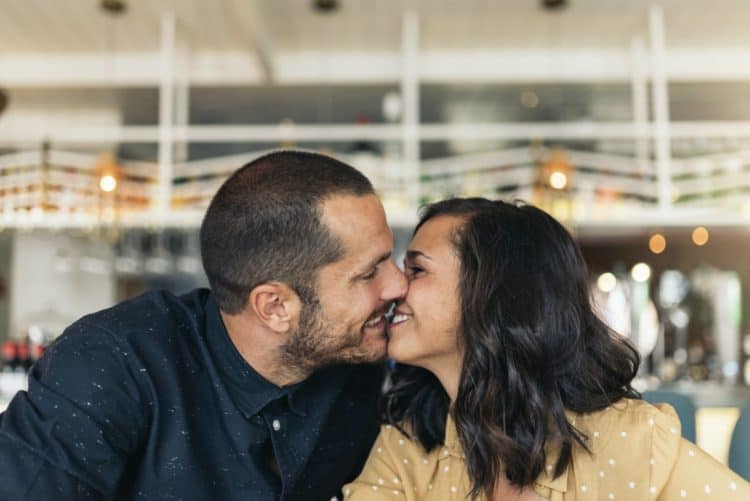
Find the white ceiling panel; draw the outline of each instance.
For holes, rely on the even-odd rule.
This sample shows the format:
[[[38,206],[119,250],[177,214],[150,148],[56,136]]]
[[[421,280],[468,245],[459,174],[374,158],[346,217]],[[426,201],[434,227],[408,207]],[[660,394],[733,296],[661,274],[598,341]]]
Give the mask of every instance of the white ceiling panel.
[[[627,47],[634,34],[648,35],[648,6],[654,3],[664,6],[667,42],[670,47],[717,47],[750,48],[750,2],[739,0],[663,0],[659,2],[644,0],[570,0],[568,8],[551,12],[541,9],[538,2],[513,0],[414,0],[410,2],[395,0],[341,0],[341,7],[334,13],[322,14],[314,11],[309,0],[127,0],[127,11],[116,18],[101,11],[98,0],[0,0],[0,53],[143,51],[158,50],[160,38],[160,14],[173,9],[178,21],[178,32],[195,50],[254,50],[255,31],[263,31],[274,51],[371,51],[396,50],[400,47],[402,11],[412,4],[420,13],[420,46],[426,49],[455,49]]]

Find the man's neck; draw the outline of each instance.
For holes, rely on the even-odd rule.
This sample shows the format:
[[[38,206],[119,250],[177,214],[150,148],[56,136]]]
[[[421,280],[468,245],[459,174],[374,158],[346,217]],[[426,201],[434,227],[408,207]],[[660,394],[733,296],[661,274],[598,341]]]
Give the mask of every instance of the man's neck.
[[[276,334],[270,332],[266,332],[244,315],[231,315],[221,312],[222,319],[231,341],[244,360],[261,376],[276,386],[281,387],[289,386],[305,380],[310,374],[306,371],[292,366],[287,362],[283,360],[283,347]]]

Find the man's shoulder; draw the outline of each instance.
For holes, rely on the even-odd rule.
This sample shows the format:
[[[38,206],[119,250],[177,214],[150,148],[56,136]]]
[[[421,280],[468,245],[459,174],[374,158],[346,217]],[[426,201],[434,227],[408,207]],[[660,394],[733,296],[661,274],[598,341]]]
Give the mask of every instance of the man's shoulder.
[[[180,296],[164,290],[157,290],[149,291],[105,309],[86,315],[75,322],[72,326],[83,325],[99,330],[107,331],[116,335],[126,334],[132,332],[150,332],[163,329],[166,325],[192,323],[199,320],[203,316],[205,304],[209,294],[208,289],[196,289],[188,293]]]
[[[79,319],[66,328],[50,347],[50,355],[64,357],[70,354],[76,355],[80,352],[111,351],[113,355],[121,354],[124,358],[136,351],[147,352],[155,356],[157,353],[177,349],[178,343],[173,342],[176,337],[183,339],[190,338],[189,332],[199,332],[202,328],[205,302],[210,292],[204,289],[197,289],[180,297],[166,291],[151,291],[103,310],[89,314]]]

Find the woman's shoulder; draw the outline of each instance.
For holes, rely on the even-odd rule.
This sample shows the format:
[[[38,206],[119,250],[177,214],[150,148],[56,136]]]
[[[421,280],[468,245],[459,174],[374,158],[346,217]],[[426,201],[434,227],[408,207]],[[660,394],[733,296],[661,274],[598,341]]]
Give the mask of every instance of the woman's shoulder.
[[[379,435],[373,448],[377,452],[389,452],[402,457],[419,457],[421,463],[426,459],[435,459],[447,456],[463,457],[456,434],[455,426],[450,418],[446,421],[446,433],[444,441],[428,451],[420,441],[409,422],[385,423],[381,425]]]
[[[397,423],[385,423],[381,424],[378,440],[381,446],[394,446],[400,448],[410,448],[419,445],[418,442],[413,433],[410,424],[406,422],[399,422]]]
[[[602,410],[588,414],[575,416],[574,426],[586,436],[589,451],[578,450],[574,455],[580,469],[600,475],[614,475],[619,478],[632,477],[627,485],[639,485],[639,479],[651,478],[649,488],[659,488],[659,484],[663,484],[676,461],[680,447],[680,422],[673,408],[666,404],[653,405],[638,399],[623,399]]]
[[[638,399],[624,399],[600,411],[584,415],[573,415],[576,428],[586,435],[590,452],[579,449],[574,452],[574,474],[577,488],[596,489],[599,494],[608,492],[619,499],[623,493],[630,499],[651,499],[665,493],[669,499],[680,499],[696,493],[703,495],[714,493],[716,499],[748,499],[749,486],[725,467],[690,442],[681,438],[680,422],[674,409],[666,404],[653,405]]]
[[[622,438],[633,437],[633,434],[653,435],[655,429],[663,430],[672,435],[679,437],[681,432],[680,423],[675,411],[669,404],[651,404],[643,400],[624,398],[602,410],[586,414],[571,414],[571,422],[578,429],[591,438],[609,438],[616,435]]]

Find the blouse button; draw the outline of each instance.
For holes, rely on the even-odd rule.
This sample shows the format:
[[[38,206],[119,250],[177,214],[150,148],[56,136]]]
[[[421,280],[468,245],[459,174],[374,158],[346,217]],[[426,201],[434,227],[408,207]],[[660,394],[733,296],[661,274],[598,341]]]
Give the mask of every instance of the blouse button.
[[[275,431],[279,431],[281,428],[281,424],[279,420],[278,419],[274,419],[272,422],[272,426]]]

